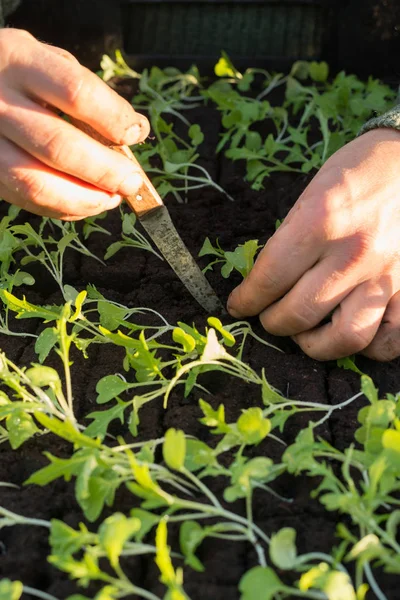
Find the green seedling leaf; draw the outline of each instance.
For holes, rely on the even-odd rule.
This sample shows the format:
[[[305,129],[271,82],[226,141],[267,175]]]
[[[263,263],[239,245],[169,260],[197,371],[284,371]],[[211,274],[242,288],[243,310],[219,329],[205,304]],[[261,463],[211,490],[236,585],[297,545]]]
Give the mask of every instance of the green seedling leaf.
[[[113,407],[107,410],[90,412],[86,417],[88,419],[92,419],[92,423],[85,429],[85,435],[94,438],[100,437],[102,440],[107,435],[108,429],[111,422],[117,419],[123,424],[124,422],[124,412],[129,403],[125,403],[117,399],[117,404]]]
[[[0,290],[0,297],[9,309],[17,313],[17,318],[20,319],[37,317],[42,319],[46,322],[56,320],[60,318],[60,308],[58,307],[51,308],[34,305],[28,302],[25,297],[21,300],[6,290]]]
[[[190,438],[186,440],[186,451],[184,467],[190,472],[194,472],[213,465],[216,463],[214,452],[208,445],[201,441]]]
[[[139,508],[135,508],[130,511],[130,516],[140,521],[140,527],[136,533],[135,531],[134,537],[137,542],[141,543],[143,539],[152,528],[159,523],[160,517],[148,511]]]
[[[157,483],[152,480],[149,468],[147,464],[139,464],[133,453],[128,453],[130,464],[136,482],[129,482],[126,484],[129,490],[140,498],[142,498],[146,501],[141,505],[145,508],[155,508],[172,505],[174,502],[174,498],[163,490]]]
[[[269,406],[272,404],[278,404],[286,401],[287,399],[284,397],[270,385],[266,378],[264,370],[262,376],[262,398],[264,406]]]
[[[98,303],[98,310],[100,318],[100,325],[110,331],[115,331],[118,327],[122,325],[126,316],[126,309],[116,306],[108,302],[102,302],[102,301]]]
[[[50,327],[43,330],[40,334],[35,343],[35,351],[38,355],[39,362],[42,364],[46,359],[48,355],[52,349],[56,344],[58,340],[57,329]]]
[[[293,63],[290,73],[290,76],[302,80],[306,80],[309,75],[309,69],[310,63],[306,61],[297,61]]]
[[[182,328],[178,327],[173,330],[172,337],[174,342],[181,345],[185,353],[190,354],[195,350],[196,346],[196,342],[194,338],[189,334],[185,332]]]
[[[294,528],[286,527],[278,531],[278,533],[272,535],[269,550],[271,560],[275,566],[282,570],[291,570],[296,566],[297,553],[295,541],[296,541],[296,532]]]
[[[204,567],[200,560],[194,555],[198,547],[202,542],[205,536],[205,533],[202,527],[195,521],[186,521],[181,525],[179,538],[180,540],[180,545],[181,551],[185,558],[185,564],[188,565],[195,570],[199,572],[204,572]]]
[[[115,513],[106,519],[101,525],[99,529],[99,540],[106,553],[112,567],[114,568],[118,568],[120,556],[126,542],[134,536],[140,529],[140,523],[139,519],[133,518],[127,518],[123,513]]]
[[[61,421],[54,417],[50,417],[42,413],[35,413],[35,417],[40,423],[44,427],[59,437],[77,445],[78,447],[98,449],[100,445],[100,441],[96,441],[78,431],[70,421]]]
[[[309,63],[309,74],[312,79],[317,82],[325,82],[328,78],[329,72],[329,68],[327,62],[317,62],[313,61]]]
[[[84,524],[80,523],[80,530],[78,531],[69,526],[65,523],[56,519],[52,519],[51,524],[49,540],[53,555],[62,556],[70,556],[77,552],[87,544],[92,541],[93,536]]]
[[[233,335],[228,331],[224,328],[222,322],[218,318],[214,317],[209,317],[206,322],[217,331],[220,333],[223,338],[225,344],[229,347],[235,346],[236,341]]]
[[[191,140],[193,146],[197,147],[198,146],[204,141],[204,135],[201,130],[200,126],[197,124],[193,124],[188,130],[188,134]]]
[[[8,579],[2,579],[0,582],[0,600],[18,600],[21,598],[23,591],[23,584],[19,581],[11,581]]]
[[[29,378],[32,385],[42,388],[45,387],[50,387],[56,390],[61,388],[61,383],[60,378],[57,371],[53,368],[41,365],[37,365],[29,369],[25,373],[28,378]]]
[[[257,407],[253,407],[243,411],[237,422],[237,428],[245,444],[257,444],[263,440],[271,431],[271,424],[270,420],[263,417],[263,413],[261,409]]]
[[[214,247],[208,237],[206,237],[204,241],[203,245],[198,254],[199,258],[200,257],[207,255],[213,255],[218,257],[222,257],[224,252],[219,249]]]
[[[9,441],[12,448],[15,449],[19,448],[24,442],[34,436],[39,430],[31,416],[22,410],[15,410],[6,420],[6,424],[9,437]]]
[[[171,428],[166,432],[163,447],[163,458],[169,468],[179,471],[183,468],[185,460],[186,450],[186,439],[183,431]]]
[[[325,563],[321,563],[317,566],[312,568],[301,576],[299,583],[299,589],[305,592],[311,588],[315,588],[324,592],[329,600],[356,600],[356,594],[349,577],[348,574],[340,571],[330,570],[329,566]]]
[[[30,285],[30,286],[35,284],[35,280],[33,276],[26,272],[18,270],[12,277],[12,285],[13,287],[17,287],[23,285]]]
[[[134,212],[129,212],[131,213],[126,213],[123,215],[122,222],[122,230],[125,235],[131,235],[135,234],[136,230],[136,226],[137,218]]]
[[[225,408],[223,404],[219,405],[217,410],[214,410],[211,405],[202,399],[200,398],[199,403],[200,408],[205,416],[199,421],[208,427],[214,428],[212,432],[216,434],[223,433],[227,433],[231,432],[230,426],[226,424],[225,419]]]
[[[361,380],[361,390],[370,402],[372,404],[378,401],[378,391],[370,377],[366,375],[362,375]]]
[[[215,75],[218,77],[229,77],[241,79],[241,75],[234,66],[229,57],[225,52],[222,52],[222,56],[217,63],[214,68]]]
[[[260,247],[257,240],[250,240],[241,245],[239,245],[234,252],[225,252],[224,257],[227,263],[227,267],[224,272],[220,271],[224,277],[228,277],[232,269],[236,269],[241,274],[243,278],[249,274],[254,265],[254,259],[257,252]]]
[[[248,497],[251,494],[254,483],[259,482],[263,483],[268,481],[271,475],[273,466],[273,461],[266,457],[257,457],[248,461],[243,464],[239,463],[234,463],[231,467],[231,479],[232,485],[224,490],[224,499],[228,502],[233,502],[240,498]]]
[[[240,600],[274,600],[278,592],[284,591],[286,586],[284,585],[276,574],[271,568],[258,566],[260,567],[255,567],[248,571],[240,580],[239,587],[241,594]]]
[[[355,358],[356,357],[352,356],[351,357],[347,357],[343,358],[337,360],[337,366],[346,370],[350,370],[360,375],[363,375],[362,371],[360,371],[360,370],[355,363]]]
[[[79,293],[73,286],[66,284],[64,287],[64,297],[67,302],[71,302],[73,306],[77,297]]]
[[[119,375],[107,375],[98,381],[96,387],[96,391],[98,395],[96,401],[99,404],[104,404],[115,398],[124,392],[130,389],[132,385],[124,381]]]

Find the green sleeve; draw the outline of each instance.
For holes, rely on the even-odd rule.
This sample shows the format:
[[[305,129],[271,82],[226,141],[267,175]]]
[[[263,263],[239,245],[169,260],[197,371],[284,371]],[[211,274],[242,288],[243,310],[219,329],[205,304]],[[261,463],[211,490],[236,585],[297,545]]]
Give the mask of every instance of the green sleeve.
[[[20,0],[0,0],[0,27],[4,27],[5,23],[5,18],[10,14],[16,9],[20,2]]]
[[[371,119],[364,124],[360,131],[358,135],[361,135],[366,132],[377,128],[390,128],[400,130],[400,104],[399,104],[393,108],[382,115]]]

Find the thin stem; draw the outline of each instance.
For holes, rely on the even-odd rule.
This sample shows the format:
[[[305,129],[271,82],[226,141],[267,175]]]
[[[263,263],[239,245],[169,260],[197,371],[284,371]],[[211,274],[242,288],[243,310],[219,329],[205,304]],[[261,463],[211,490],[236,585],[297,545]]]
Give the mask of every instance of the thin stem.
[[[24,585],[23,588],[23,592],[32,596],[43,599],[44,600],[59,600],[54,596],[52,595],[42,591],[36,589],[29,586]]]
[[[382,591],[376,581],[370,566],[369,562],[368,561],[364,563],[364,571],[369,584],[377,599],[378,600],[387,600],[386,596]]]

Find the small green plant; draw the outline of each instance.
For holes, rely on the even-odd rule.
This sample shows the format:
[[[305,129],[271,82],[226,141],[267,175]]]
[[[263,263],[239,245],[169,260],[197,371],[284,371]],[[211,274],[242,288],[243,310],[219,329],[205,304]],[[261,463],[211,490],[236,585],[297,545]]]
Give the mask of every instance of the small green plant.
[[[224,278],[228,278],[234,270],[238,271],[244,279],[249,274],[254,265],[254,260],[258,251],[262,246],[258,245],[258,240],[249,240],[244,243],[239,245],[234,251],[223,251],[217,239],[216,244],[214,247],[207,236],[199,253],[199,257],[206,256],[213,256],[218,257],[208,264],[203,271],[213,270],[214,265],[221,265],[221,274]]]

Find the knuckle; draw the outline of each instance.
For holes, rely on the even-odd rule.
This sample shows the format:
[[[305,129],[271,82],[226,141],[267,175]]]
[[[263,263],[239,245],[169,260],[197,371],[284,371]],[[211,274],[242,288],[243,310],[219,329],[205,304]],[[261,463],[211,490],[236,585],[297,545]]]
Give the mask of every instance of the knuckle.
[[[26,40],[35,41],[35,38],[28,32],[24,30],[9,28],[4,28],[0,30],[0,58],[1,56],[0,66],[5,66],[19,62],[19,58],[21,55],[21,46]]]
[[[371,336],[367,329],[363,328],[355,323],[345,323],[340,329],[335,336],[336,346],[346,355],[360,352],[366,348],[371,342]]]
[[[60,165],[64,164],[64,157],[67,158],[70,154],[70,150],[66,141],[66,137],[63,128],[60,127],[53,130],[50,135],[48,139],[45,141],[43,150],[48,159],[53,163]]]
[[[83,68],[77,65],[68,64],[65,74],[64,91],[63,89],[64,99],[68,106],[73,110],[79,112],[80,107],[84,101],[84,97],[86,95],[88,84]]]
[[[378,335],[372,343],[366,348],[365,355],[374,360],[381,362],[388,362],[400,356],[400,327],[395,329],[391,329],[384,334],[386,335]]]
[[[43,200],[46,196],[45,191],[45,183],[37,174],[30,171],[25,171],[24,173],[17,176],[17,183],[15,187],[15,192],[25,200],[32,204],[43,205]]]

